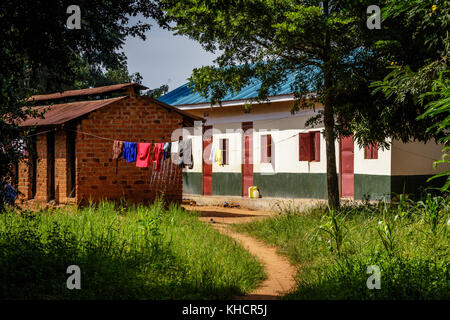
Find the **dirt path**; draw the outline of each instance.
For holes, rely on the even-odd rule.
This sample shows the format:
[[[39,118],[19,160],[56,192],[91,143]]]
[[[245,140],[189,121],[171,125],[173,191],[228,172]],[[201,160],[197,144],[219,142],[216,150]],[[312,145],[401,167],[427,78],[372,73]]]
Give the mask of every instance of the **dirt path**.
[[[257,257],[263,264],[268,278],[262,282],[259,287],[248,295],[235,298],[241,300],[265,300],[276,299],[292,290],[297,285],[294,279],[296,272],[296,268],[292,266],[286,257],[279,255],[276,251],[276,247],[271,247],[263,242],[249,236],[235,232],[229,226],[234,223],[240,223],[252,221],[256,219],[263,219],[268,217],[270,213],[263,211],[257,211],[233,208],[196,206],[187,206],[183,206],[188,210],[197,211],[201,212],[201,220],[211,224],[211,226],[237,241],[253,255]]]

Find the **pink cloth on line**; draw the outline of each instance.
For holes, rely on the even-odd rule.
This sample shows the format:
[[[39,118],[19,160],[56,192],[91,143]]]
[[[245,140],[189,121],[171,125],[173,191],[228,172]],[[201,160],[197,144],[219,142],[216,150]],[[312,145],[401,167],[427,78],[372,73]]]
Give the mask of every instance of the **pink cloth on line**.
[[[150,165],[150,157],[151,143],[139,143],[138,142],[137,147],[136,167],[149,167]]]

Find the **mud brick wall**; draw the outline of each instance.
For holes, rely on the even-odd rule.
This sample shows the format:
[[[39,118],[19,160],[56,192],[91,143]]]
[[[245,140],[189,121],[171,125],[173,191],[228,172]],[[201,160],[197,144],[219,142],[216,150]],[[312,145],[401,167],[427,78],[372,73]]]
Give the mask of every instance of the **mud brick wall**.
[[[36,144],[37,160],[36,179],[36,191],[35,200],[45,202],[49,200],[50,188],[49,176],[50,172],[48,165],[47,138],[47,134],[41,134],[37,135]]]
[[[18,178],[18,182],[19,200],[28,200],[32,199],[32,168],[29,163],[27,158],[19,162]]]
[[[131,202],[151,202],[158,194],[163,193],[168,201],[181,201],[182,195],[182,170],[169,159],[163,161],[160,171],[155,171],[153,167],[145,168],[138,168],[134,162],[128,164],[122,157],[116,161],[112,159],[113,141],[101,139],[90,135],[83,134],[83,132],[115,140],[134,142],[169,142],[173,131],[182,126],[182,117],[178,113],[169,111],[155,103],[149,98],[132,95],[129,97],[91,113],[77,125],[76,148],[76,197],[78,202],[85,203],[91,199],[96,202],[102,199],[113,199],[117,200],[123,198]]]
[[[67,138],[67,133],[62,130],[58,130],[55,134],[55,201],[58,203],[63,203],[67,201],[68,186],[68,182],[70,173],[68,166],[68,161]]]

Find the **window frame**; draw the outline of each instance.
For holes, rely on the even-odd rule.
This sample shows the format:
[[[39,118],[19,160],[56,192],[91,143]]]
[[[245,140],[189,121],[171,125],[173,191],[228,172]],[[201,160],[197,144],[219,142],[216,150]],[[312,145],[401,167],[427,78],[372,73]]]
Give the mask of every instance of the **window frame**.
[[[364,159],[367,160],[374,160],[378,159],[378,143],[374,143],[376,144],[369,144],[364,147]]]
[[[261,163],[272,163],[272,141],[271,134],[262,134],[261,137]]]
[[[219,143],[219,147],[222,153],[222,165],[229,165],[229,138],[220,138]]]
[[[301,161],[316,162],[320,162],[320,139],[321,131],[313,130],[315,131],[301,132],[299,134],[299,156],[298,160]]]

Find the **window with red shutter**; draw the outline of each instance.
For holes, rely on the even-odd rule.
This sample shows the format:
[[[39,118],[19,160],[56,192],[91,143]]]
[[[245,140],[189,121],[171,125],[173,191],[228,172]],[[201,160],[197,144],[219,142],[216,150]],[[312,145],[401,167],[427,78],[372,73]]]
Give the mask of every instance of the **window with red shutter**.
[[[320,160],[320,131],[311,131],[313,132],[309,132],[311,141],[311,154],[310,161],[319,162]]]
[[[222,151],[223,165],[225,165],[229,164],[229,139],[221,139],[220,142],[220,147]]]
[[[372,153],[372,159],[378,159],[378,143],[377,143],[373,146]]]
[[[310,134],[308,133],[300,133],[299,136],[299,161],[310,161],[311,157],[311,143]]]
[[[378,143],[374,143],[376,144],[370,144],[364,147],[364,159],[378,159]]]
[[[266,135],[262,135],[261,138],[261,162],[264,163],[271,163],[271,149],[272,145],[271,136],[270,134]]]
[[[309,161],[320,162],[320,131],[313,131],[306,133],[299,133],[299,161]]]

